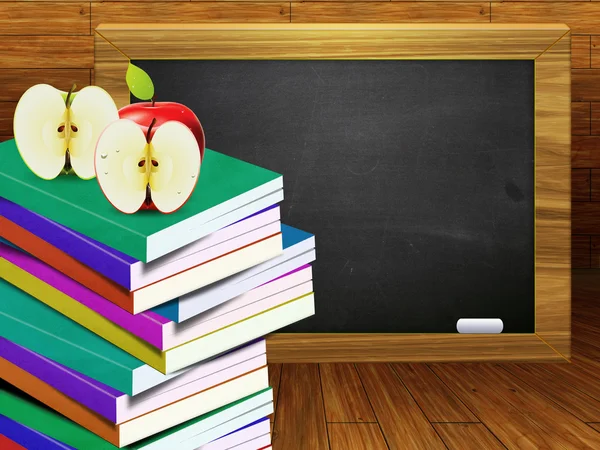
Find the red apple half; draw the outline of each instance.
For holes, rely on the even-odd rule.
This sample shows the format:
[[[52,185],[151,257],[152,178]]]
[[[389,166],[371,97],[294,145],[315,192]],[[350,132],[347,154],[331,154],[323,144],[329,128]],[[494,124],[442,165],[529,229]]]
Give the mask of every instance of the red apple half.
[[[201,163],[199,147],[194,135],[186,125],[176,121],[166,121],[156,128],[156,124],[145,132],[141,126],[129,119],[120,119],[107,126],[98,140],[94,156],[96,176],[104,195],[115,208],[124,213],[131,214],[143,209],[156,209],[163,213],[171,213],[182,207],[192,194],[198,179]]]
[[[202,160],[204,156],[205,146],[205,135],[203,129],[199,120],[192,110],[182,104],[174,102],[141,102],[128,105],[119,110],[119,117],[123,119],[130,119],[142,126],[145,132],[153,119],[156,119],[155,127],[159,127],[168,121],[176,121],[186,125],[194,135],[197,141],[200,151]]]

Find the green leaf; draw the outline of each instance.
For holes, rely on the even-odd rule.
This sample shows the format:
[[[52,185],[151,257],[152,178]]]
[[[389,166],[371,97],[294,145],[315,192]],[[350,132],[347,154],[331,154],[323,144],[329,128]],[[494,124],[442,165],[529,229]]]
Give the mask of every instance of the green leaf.
[[[145,71],[129,62],[129,65],[126,74],[126,82],[131,93],[137,98],[141,100],[149,100],[153,98],[154,94],[154,85],[149,75]]]

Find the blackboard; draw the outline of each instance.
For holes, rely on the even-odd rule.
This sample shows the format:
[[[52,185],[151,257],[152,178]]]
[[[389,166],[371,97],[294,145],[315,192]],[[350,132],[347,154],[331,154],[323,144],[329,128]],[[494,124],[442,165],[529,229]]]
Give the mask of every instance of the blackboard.
[[[505,333],[534,333],[534,62],[530,60],[413,61],[409,60],[303,61],[146,60],[132,62],[147,71],[156,85],[157,101],[173,101],[185,104],[197,114],[205,130],[207,147],[284,174],[285,199],[282,205],[282,222],[316,234],[317,260],[313,266],[316,313],[281,332],[455,333],[458,318],[501,318]]]

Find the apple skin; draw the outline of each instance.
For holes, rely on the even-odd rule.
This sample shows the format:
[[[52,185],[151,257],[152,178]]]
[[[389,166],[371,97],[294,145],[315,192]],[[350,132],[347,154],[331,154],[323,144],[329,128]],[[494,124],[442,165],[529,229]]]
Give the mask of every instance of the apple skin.
[[[174,102],[155,102],[154,105],[150,102],[141,102],[125,106],[119,110],[119,115],[121,119],[128,119],[137,123],[142,129],[146,133],[153,119],[157,119],[151,131],[150,139],[156,130],[164,123],[168,121],[177,121],[182,123],[188,127],[194,135],[198,144],[200,151],[200,160],[203,160],[205,149],[205,135],[203,129],[199,120],[193,111],[184,105]]]

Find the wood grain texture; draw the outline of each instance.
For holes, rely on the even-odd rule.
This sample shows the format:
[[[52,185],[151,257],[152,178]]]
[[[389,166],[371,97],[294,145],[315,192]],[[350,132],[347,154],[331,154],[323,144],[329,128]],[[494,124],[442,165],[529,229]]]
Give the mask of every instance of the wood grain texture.
[[[44,83],[49,84],[60,90],[68,91],[74,83],[77,84],[77,90],[78,90],[90,84],[90,69],[0,69],[0,76],[0,101],[4,102],[11,101],[18,101],[24,92],[30,87],[36,84]]]
[[[126,82],[126,74],[129,63],[129,59],[119,51],[100,35],[97,32],[94,37],[95,47],[94,53],[95,61],[95,68],[93,72],[93,84],[101,87],[107,91],[111,96],[119,109],[131,103],[129,89]]]
[[[434,423],[434,427],[448,448],[450,450],[500,450],[506,448],[498,440],[483,424],[477,423]]]
[[[600,351],[600,346],[598,340],[597,341],[598,335],[595,324],[594,326],[589,325],[575,324],[574,329],[577,333],[577,338],[582,341],[588,343],[592,345],[598,346]]]
[[[600,101],[600,69],[574,69],[572,72],[572,101]]]
[[[572,201],[591,201],[591,169],[572,169],[571,174],[572,197]]]
[[[591,235],[600,233],[600,203],[596,202],[574,202],[572,206],[572,229],[574,234],[589,234]]]
[[[319,364],[326,419],[329,422],[377,422],[355,367],[353,364],[326,364]]]
[[[565,23],[570,27],[573,34],[592,34],[596,33],[600,24],[600,2],[567,2],[553,1],[531,2],[517,2],[508,1],[504,2],[491,2],[491,23]]]
[[[536,59],[536,81],[535,128],[536,142],[535,161],[536,191],[535,195],[536,225],[536,307],[536,334],[558,352],[566,358],[570,358],[570,330],[571,296],[570,274],[571,256],[571,136],[570,121],[571,117],[570,43],[570,35],[568,33]]]
[[[388,364],[358,364],[357,369],[390,449],[398,449],[403,448],[437,450],[446,448],[443,443],[415,401]]]
[[[93,43],[93,36],[3,36],[0,48],[0,69],[22,69],[26,68],[45,69],[59,68],[64,69],[92,69],[94,64]]]
[[[447,365],[433,365],[433,370],[448,384],[501,442],[508,448],[594,448],[600,436],[594,436],[589,427],[584,430],[584,424],[558,406],[548,401],[542,395],[532,390],[516,378],[487,364],[460,365],[449,364]]]
[[[273,390],[273,399],[274,413],[269,416],[272,423],[275,417],[276,412],[279,389],[281,377],[282,368],[282,364],[268,364],[269,380],[269,384]]]
[[[529,385],[517,378],[501,371],[493,371],[489,366],[481,374],[499,383],[501,389],[505,388],[505,395],[509,402],[527,414],[529,419],[533,419],[540,428],[560,433],[562,444],[567,448],[600,448],[600,436],[593,433],[571,414],[555,403],[549,402],[540,391],[530,389]]]
[[[329,445],[327,439],[327,433],[319,373],[318,364],[285,364],[282,371],[277,409],[274,425],[274,432],[275,438],[273,442],[274,447],[278,449],[302,449],[329,450]]]
[[[590,169],[590,183],[591,197],[591,201],[600,201],[600,169]]]
[[[594,361],[596,364],[595,366],[593,366],[597,374],[598,367],[597,367],[597,361],[600,360],[600,343],[595,340],[595,335],[593,339],[582,338],[579,333],[573,341],[573,345],[576,350],[585,358],[589,361]],[[579,364],[580,361],[576,360],[574,362]]]
[[[536,301],[535,305],[536,317],[536,336],[542,340],[566,360],[571,357],[571,278],[570,267],[552,268],[536,266]],[[570,254],[568,262],[570,266]]]
[[[581,236],[572,236],[572,266],[574,269],[581,268],[590,268],[591,260],[591,236]]]
[[[571,60],[572,68],[591,68],[590,60],[591,62],[591,36],[583,35],[572,35],[572,53]]]
[[[388,450],[388,447],[378,424],[368,423],[328,423],[328,429],[330,450]]]
[[[570,44],[570,37],[568,33],[548,49],[536,58],[535,85],[536,96],[535,109],[536,144],[536,176],[540,175],[537,171],[540,166],[568,166],[569,162],[571,134],[570,124],[571,118],[571,103]]]
[[[591,102],[573,102],[571,105],[571,129],[572,135],[591,135]]]
[[[0,102],[0,135],[4,135],[8,136],[13,134],[13,118],[17,102]]]
[[[573,340],[573,348],[580,354],[589,359],[596,360],[594,361],[600,360],[600,344],[594,340],[587,339],[582,337],[578,335]]]
[[[576,417],[585,422],[589,422],[600,421],[600,402],[583,392],[575,385],[568,383],[538,365],[530,364],[508,364],[503,366],[507,371],[557,404]]]
[[[69,3],[58,2],[32,3],[18,1],[14,2],[0,2],[0,35],[90,35],[90,3],[81,1]],[[55,48],[55,55],[59,56],[68,51],[64,48]]]
[[[600,168],[600,136],[572,136],[572,154],[571,156],[573,168]]]
[[[471,412],[437,376],[424,364],[392,364],[394,370],[420,407],[427,418],[431,422],[477,422],[479,421]]]
[[[535,334],[470,335],[450,334],[349,334],[335,333],[327,334],[309,333],[305,334],[287,333],[275,333],[267,337],[267,353],[269,362],[410,362],[425,361],[429,362],[468,361],[562,361],[565,359]],[[548,291],[557,286],[562,293],[568,285],[568,269],[555,269],[559,278],[555,280],[551,278],[547,280],[550,284]],[[552,269],[545,269],[548,278],[552,276]],[[568,342],[568,335],[560,337]],[[558,316],[555,321],[561,322]]]
[[[600,343],[594,343],[597,345],[590,344],[589,342],[583,341],[576,337],[573,341],[573,347],[578,353],[580,358],[585,358],[589,360],[597,361],[600,360]],[[578,362],[577,360],[574,362]]]
[[[570,233],[571,181],[570,182],[571,170],[569,165],[555,166],[539,166],[536,160],[536,202],[535,206],[536,216],[536,267],[546,266],[555,267],[569,267],[570,251]],[[568,153],[565,159],[569,161]],[[570,137],[566,136],[569,142]]]
[[[600,135],[600,102],[590,102],[591,109],[590,116],[590,131],[592,135]]]
[[[591,46],[590,51],[591,55],[591,59],[590,63],[592,68],[600,68],[600,36],[596,35],[595,36],[591,36],[591,40],[590,44]]]
[[[312,2],[292,2],[292,23],[338,23],[395,22],[399,23],[406,22],[490,22],[490,10],[488,2],[424,2],[420,1],[402,2]]]
[[[590,236],[590,268],[600,269],[600,236]]]
[[[563,25],[446,24],[303,24],[292,23],[284,26],[275,24],[238,24],[234,26],[226,24],[160,25],[100,25],[96,30],[131,59],[379,59],[532,59],[542,53],[569,30]]]
[[[600,423],[592,423],[588,424],[588,425],[596,430],[596,431],[600,432]]]
[[[583,355],[588,358],[600,359],[600,347],[595,346],[588,343],[584,341],[582,341],[577,338],[573,338],[573,349],[579,353],[579,354]]]
[[[126,23],[130,22],[140,24],[145,23],[178,24],[182,22],[188,23],[217,22],[290,22],[290,6],[289,2],[152,2],[150,7],[146,2],[110,2],[92,3],[92,30],[96,29],[98,25],[106,23]]]

